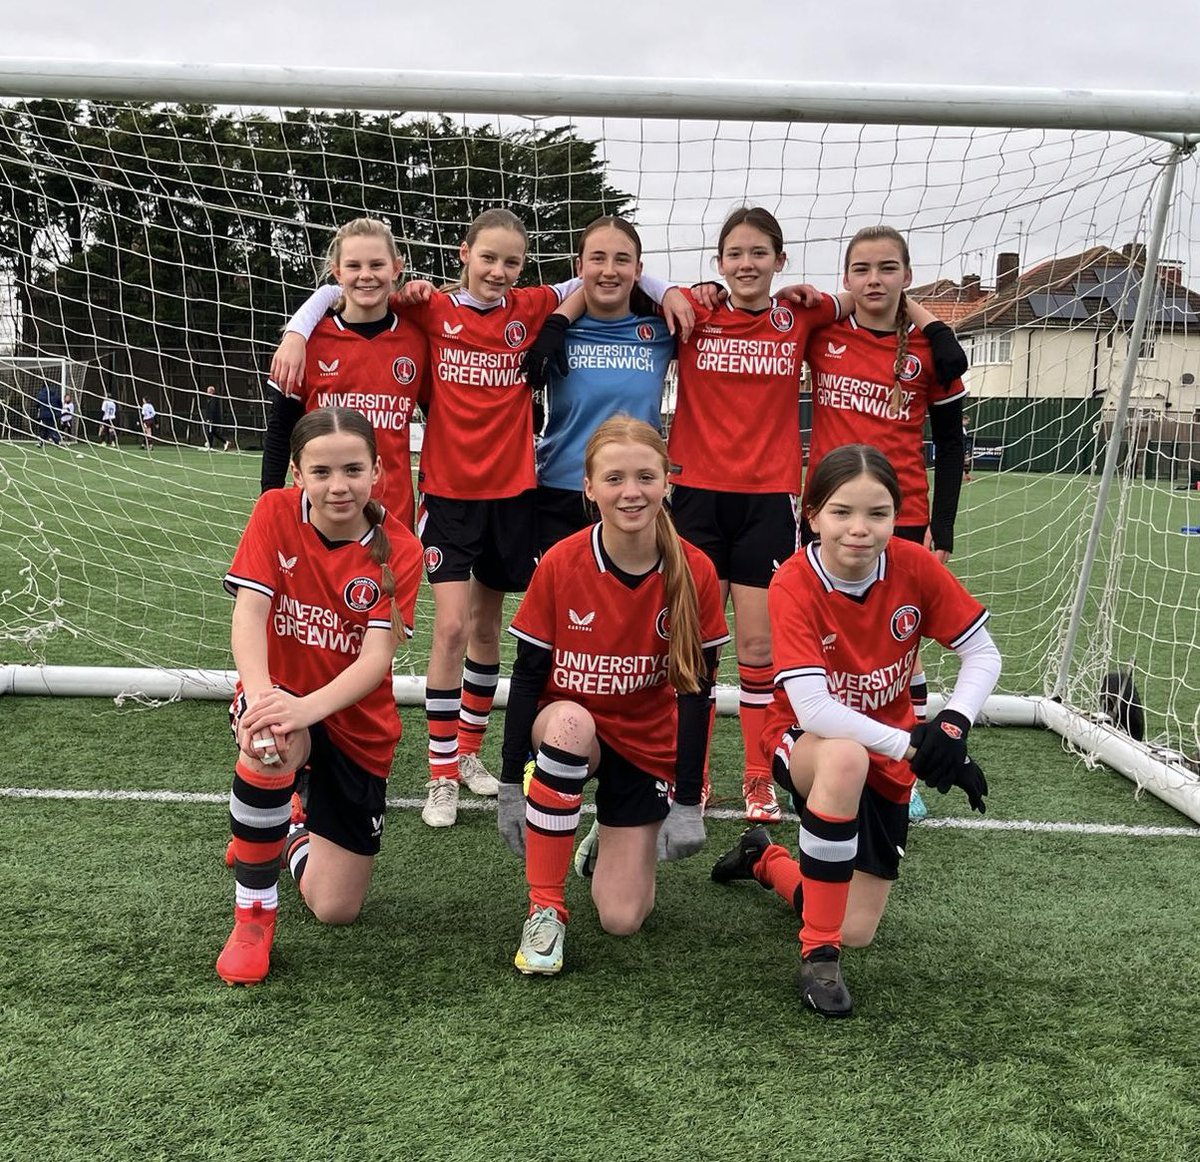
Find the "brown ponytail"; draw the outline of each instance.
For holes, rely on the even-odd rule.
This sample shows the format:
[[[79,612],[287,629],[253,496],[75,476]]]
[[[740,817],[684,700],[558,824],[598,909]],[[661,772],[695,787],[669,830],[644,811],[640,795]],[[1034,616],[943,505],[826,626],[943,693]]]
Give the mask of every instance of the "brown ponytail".
[[[685,556],[682,543],[664,506],[656,515],[655,526],[656,549],[661,557],[669,627],[668,650],[668,679],[680,693],[699,693],[704,672],[704,663],[696,585]],[[669,460],[665,443],[659,432],[646,422],[622,414],[613,416],[598,427],[589,440],[585,454],[585,475],[591,477],[595,455],[607,444],[641,444],[653,450],[660,460],[665,479],[669,474]]]
[[[391,601],[391,625],[393,633],[402,641],[406,635],[402,612],[395,601],[395,579],[389,563],[391,554],[391,543],[383,525],[384,511],[380,503],[372,497],[364,508],[364,514],[374,530],[370,551],[370,558],[381,567],[381,589]]]
[[[889,415],[897,419],[901,413],[904,393],[901,375],[907,361],[909,342],[909,321],[906,295],[901,292],[896,314],[896,356],[893,368],[894,381],[889,406]]]
[[[661,557],[669,620],[668,679],[680,693],[694,694],[700,692],[704,666],[703,650],[699,620],[698,597],[694,579],[686,561],[682,544],[667,510],[664,506],[657,515],[655,524],[656,544]]]

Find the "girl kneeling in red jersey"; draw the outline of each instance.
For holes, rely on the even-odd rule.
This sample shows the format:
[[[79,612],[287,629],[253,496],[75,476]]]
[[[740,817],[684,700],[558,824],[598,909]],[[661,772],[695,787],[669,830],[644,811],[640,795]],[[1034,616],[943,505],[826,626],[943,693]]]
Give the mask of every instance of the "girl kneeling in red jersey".
[[[907,242],[894,228],[880,225],[859,229],[846,248],[843,286],[853,297],[853,311],[837,322],[814,333],[805,352],[813,377],[812,435],[808,468],[810,474],[830,450],[851,443],[868,443],[882,450],[896,471],[904,495],[894,535],[924,545],[944,564],[951,554],[962,478],[964,375],[969,363],[951,328],[905,293],[913,278]],[[917,720],[925,719],[927,684],[919,658],[913,673],[911,695]],[[935,455],[933,501],[930,505],[924,438],[927,416]],[[914,793],[909,817],[920,818],[926,812],[919,796]]]
[[[499,819],[500,832],[514,852],[525,857],[531,907],[514,965],[525,974],[553,974],[561,970],[567,911],[563,895],[586,779],[595,775],[599,841],[591,889],[603,929],[618,936],[636,933],[654,906],[656,859],[693,855],[705,841],[699,796],[708,734],[708,694],[715,676],[719,646],[729,640],[715,568],[701,552],[678,537],[664,507],[669,464],[662,436],[645,422],[618,415],[602,424],[590,438],[585,456],[585,494],[599,509],[601,521],[553,545],[541,560],[510,629],[519,641],[506,714]],[[526,795],[522,793],[523,766],[530,748],[537,756]]]
[[[346,924],[356,919],[366,894],[383,826],[386,782],[402,730],[390,685],[392,658],[400,635],[410,634],[421,569],[421,547],[412,532],[369,498],[381,471],[373,428],[358,411],[339,408],[313,410],[298,421],[291,436],[292,470],[297,487],[267,491],[258,499],[224,584],[235,597],[231,640],[239,682],[231,714],[239,750],[230,802],[236,887],[235,925],[217,961],[217,973],[228,983],[254,984],[267,976],[278,901],[277,884],[286,843],[288,864],[308,906],[323,923]],[[302,767],[307,776],[306,826],[293,826],[293,793]]]
[[[712,869],[717,882],[753,878],[773,889],[801,914],[801,997],[823,1016],[848,1016],[853,1006],[841,974],[840,949],[869,945],[879,923],[906,844],[909,798],[917,775],[943,792],[961,785],[975,810],[983,811],[987,787],[981,769],[967,757],[966,737],[1000,673],[1000,656],[984,625],[989,614],[925,548],[892,536],[902,497],[895,471],[880,451],[867,445],[849,445],[828,453],[808,479],[806,514],[817,539],[777,570],[768,595],[775,664],[775,688],[762,741],[777,782],[790,792],[800,816],[799,863],[761,827],[751,828]],[[944,710],[931,724],[915,724],[908,687],[922,637],[930,637],[959,654],[962,669]]]

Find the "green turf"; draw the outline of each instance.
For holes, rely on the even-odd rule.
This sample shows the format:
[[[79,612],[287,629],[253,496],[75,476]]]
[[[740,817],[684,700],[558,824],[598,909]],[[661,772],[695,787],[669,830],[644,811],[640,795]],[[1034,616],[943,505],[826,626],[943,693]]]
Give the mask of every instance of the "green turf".
[[[525,901],[521,868],[496,837],[494,813],[466,810],[446,833],[424,828],[415,809],[392,812],[365,913],[351,929],[325,929],[305,914],[286,883],[271,978],[257,989],[226,989],[211,969],[230,919],[231,878],[220,862],[227,827],[221,805],[4,800],[0,868],[7,904],[0,925],[0,1154],[13,1160],[318,1158],[377,1159],[907,1159],[1189,1159],[1200,1149],[1193,997],[1200,982],[1194,945],[1200,886],[1193,872],[1200,840],[913,828],[905,869],[874,947],[846,955],[858,1012],[849,1022],[826,1023],[796,1007],[794,919],[756,885],[713,886],[707,869],[741,825],[713,820],[705,853],[660,870],[658,906],[641,934],[624,940],[602,934],[581,882],[572,880],[567,971],[557,980],[522,979],[510,968]],[[11,786],[227,791],[231,748],[219,704],[192,703],[135,711],[92,700],[0,699]],[[1042,732],[977,729],[971,740],[992,781],[990,818],[1179,826],[1179,816],[1108,771],[1087,771]],[[420,716],[405,711],[410,734],[393,775],[393,795],[420,794]],[[721,720],[712,760],[720,799],[736,795],[737,725]],[[932,795],[935,815],[963,814],[963,801]],[[793,844],[794,823],[778,829]]]
[[[660,871],[659,905],[641,935],[622,941],[601,934],[582,885],[572,881],[568,970],[559,981],[522,980],[510,968],[524,904],[522,871],[496,838],[494,813],[464,810],[451,832],[430,832],[411,809],[393,812],[363,919],[349,930],[325,930],[304,913],[287,885],[271,979],[257,990],[226,990],[211,970],[229,921],[231,882],[220,861],[227,826],[221,805],[4,799],[0,873],[8,905],[0,933],[0,1159],[64,1158],[695,1159],[1186,1159],[1200,1155],[1196,1036],[1197,839],[918,827],[875,946],[846,956],[859,1015],[828,1025],[795,1006],[795,920],[755,885],[712,886],[707,869],[741,825],[714,819],[703,855]],[[0,661],[92,664],[165,663],[228,667],[228,603],[218,584],[257,489],[258,457],[174,449],[46,449],[0,444]],[[0,698],[4,786],[228,792],[231,746],[220,702],[119,708],[99,700]],[[1061,609],[1070,602],[1088,485],[1066,477],[982,476],[965,491],[955,569],[986,598],[1006,664],[1003,689],[1039,693],[1055,653]],[[1137,484],[1121,573],[1129,595],[1096,622],[1112,627],[1113,657],[1138,656],[1154,730],[1169,711],[1188,729],[1198,688],[1195,540],[1170,535],[1175,525],[1200,522],[1193,499]],[[1182,818],[1107,769],[1089,770],[1044,732],[975,730],[971,743],[992,784],[988,819],[1180,827]],[[425,775],[421,714],[409,709],[391,794],[419,799]],[[740,742],[735,722],[719,720],[712,759],[718,806],[737,803]],[[427,602],[400,669],[420,670],[430,632]],[[961,798],[927,795],[934,819],[966,814]],[[484,757],[495,763],[500,731],[491,730]]]
[[[115,451],[88,445],[39,449],[28,443],[0,444],[0,662],[229,668],[229,602],[219,585],[258,489],[259,456],[252,453],[212,454],[202,450],[164,445],[150,455],[132,442]],[[1151,734],[1187,751],[1195,750],[1200,694],[1200,538],[1179,536],[1179,528],[1200,523],[1200,494],[1176,492],[1162,482],[1140,482],[1125,491],[1125,532],[1118,566],[1110,566],[1115,545],[1109,514],[1072,668],[1071,703],[1091,711],[1101,677],[1115,662],[1134,659]],[[1041,695],[1056,674],[1066,613],[1072,604],[1097,483],[1088,477],[1007,472],[979,475],[964,488],[953,568],[993,613],[991,628],[1005,660],[1001,691]],[[418,603],[417,636],[398,658],[398,671],[422,673],[431,631],[431,601],[425,588]],[[925,657],[936,688],[950,681],[939,650],[930,646]],[[1114,570],[1119,595],[1101,607],[1102,588]],[[733,681],[732,651],[727,651],[723,681]]]

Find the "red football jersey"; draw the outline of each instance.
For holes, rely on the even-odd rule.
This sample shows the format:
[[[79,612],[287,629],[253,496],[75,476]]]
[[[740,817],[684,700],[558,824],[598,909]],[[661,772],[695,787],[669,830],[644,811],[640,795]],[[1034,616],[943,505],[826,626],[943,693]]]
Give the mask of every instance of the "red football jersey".
[[[795,714],[782,684],[790,677],[823,674],[831,695],[846,706],[886,725],[909,731],[916,724],[908,688],[922,638],[932,638],[950,649],[962,644],[986,622],[989,613],[930,552],[912,543],[893,538],[878,562],[875,581],[859,599],[836,590],[820,560],[816,543],[784,562],[771,580],[768,597],[776,685],[761,742],[769,758],[784,731],[795,724]],[[868,781],[888,798],[906,803],[914,778],[908,764],[873,754]]]
[[[365,414],[373,425],[383,471],[372,493],[394,517],[411,528],[415,517],[410,448],[410,421],[422,382],[428,374],[428,345],[423,332],[409,319],[394,315],[392,327],[368,339],[347,326],[338,315],[330,313],[316,326],[307,344],[304,383],[288,396],[301,402],[306,412],[322,407],[348,407]]]
[[[600,524],[566,537],[543,555],[510,628],[513,635],[553,652],[552,670],[540,702],[568,699],[584,706],[595,719],[599,735],[618,753],[653,776],[674,784],[677,719],[676,691],[668,683],[668,611],[661,572],[648,576],[632,591],[608,571],[599,546]],[[701,638],[706,649],[729,641],[718,579],[709,558],[686,542],[681,542],[697,588]]]
[[[798,493],[801,479],[800,387],[802,358],[810,333],[838,318],[838,301],[826,295],[818,307],[806,309],[772,299],[770,307],[757,313],[735,308],[727,302],[713,312],[706,309],[687,291],[698,319],[688,342],[679,346],[677,404],[670,430],[669,445],[673,482],[697,488],[744,493]]]
[[[817,332],[810,341],[805,355],[812,372],[813,405],[812,438],[808,461],[809,474],[829,451],[846,444],[865,443],[880,449],[896,469],[902,492],[902,506],[896,523],[907,527],[929,524],[928,480],[924,454],[924,426],[928,408],[965,396],[966,390],[960,379],[946,388],[935,377],[929,342],[918,327],[910,326],[908,356],[901,374],[903,397],[899,417],[889,414],[894,378],[896,336],[880,336],[859,325],[852,315]]]
[[[532,397],[520,366],[525,351],[561,300],[553,286],[513,288],[497,306],[483,311],[467,304],[455,293],[437,293],[426,303],[405,310],[429,338],[431,367],[431,393],[419,477],[422,492],[451,499],[497,499],[516,495],[536,486],[533,440]]]
[[[302,696],[327,685],[357,658],[368,628],[390,629],[393,600],[400,608],[407,635],[411,637],[416,597],[422,571],[422,549],[411,529],[388,515],[383,523],[391,544],[389,563],[395,579],[395,598],[389,599],[381,587],[381,567],[370,559],[370,546],[376,530],[371,529],[358,542],[329,543],[310,522],[308,497],[301,489],[291,487],[266,491],[257,501],[223,584],[230,594],[245,586],[268,597],[272,603],[267,625],[267,658],[272,682]],[[323,721],[332,739],[343,752],[370,772],[387,778],[401,730],[389,672],[377,688],[357,703],[336,712]]]

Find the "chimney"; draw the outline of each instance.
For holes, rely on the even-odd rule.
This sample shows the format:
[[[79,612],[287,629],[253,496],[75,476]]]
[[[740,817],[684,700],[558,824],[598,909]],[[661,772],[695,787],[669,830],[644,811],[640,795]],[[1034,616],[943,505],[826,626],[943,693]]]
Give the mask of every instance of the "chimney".
[[[1019,274],[1019,254],[1012,252],[1002,252],[997,255],[996,268],[996,290],[1000,293],[1015,288]]]
[[[1122,255],[1128,259],[1131,264],[1144,266],[1146,257],[1146,245],[1135,242],[1129,242],[1122,246],[1121,251]]]
[[[983,297],[981,286],[981,276],[977,274],[963,275],[962,284],[962,301],[973,302]]]
[[[1159,283],[1163,286],[1177,288],[1182,286],[1182,261],[1176,260],[1165,260],[1159,262],[1157,270]]]

